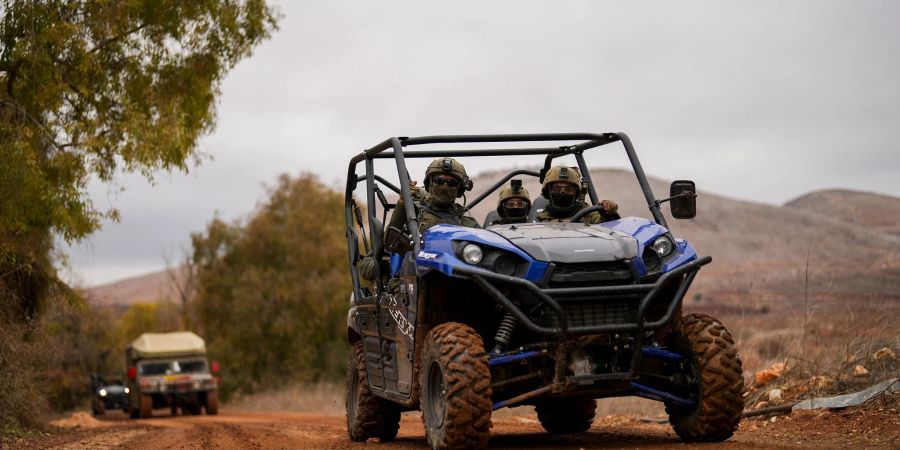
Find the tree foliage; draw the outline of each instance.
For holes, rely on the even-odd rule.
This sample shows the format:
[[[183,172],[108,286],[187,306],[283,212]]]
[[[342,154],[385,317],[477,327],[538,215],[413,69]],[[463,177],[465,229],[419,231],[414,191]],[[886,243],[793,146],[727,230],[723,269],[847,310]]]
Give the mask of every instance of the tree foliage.
[[[198,158],[195,145],[199,137],[214,128],[215,102],[223,76],[276,28],[276,12],[262,0],[81,0],[4,0],[0,8],[0,230],[0,295],[32,301],[41,294],[31,292],[34,283],[39,292],[55,276],[49,256],[54,234],[73,242],[97,230],[103,217],[117,218],[116,210],[99,211],[86,195],[86,185],[93,178],[112,183],[119,172],[137,172],[151,179],[158,170],[185,169]],[[12,272],[24,277],[24,281],[7,278]]]
[[[194,259],[197,269],[195,306],[197,319],[213,356],[223,362],[225,387],[255,390],[262,386],[294,381],[307,381],[339,375],[345,360],[345,311],[349,287],[342,195],[323,185],[312,175],[303,175],[298,178],[281,177],[267,200],[247,222],[230,224],[214,218],[204,234],[193,235]]]

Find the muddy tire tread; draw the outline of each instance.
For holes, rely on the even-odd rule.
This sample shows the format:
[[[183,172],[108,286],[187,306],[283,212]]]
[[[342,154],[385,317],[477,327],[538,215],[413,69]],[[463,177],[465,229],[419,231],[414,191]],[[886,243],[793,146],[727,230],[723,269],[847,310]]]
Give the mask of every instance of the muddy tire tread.
[[[388,442],[393,441],[399,430],[400,415],[401,411],[399,406],[377,396],[370,391],[368,384],[365,357],[362,342],[358,341],[353,346],[351,357],[348,365],[347,386],[347,425],[349,437],[356,442],[364,442],[370,438],[376,438],[381,442]],[[351,417],[350,398],[352,390],[351,385],[356,379],[356,391],[359,398],[355,417]]]
[[[675,431],[684,442],[721,442],[731,437],[740,423],[743,406],[743,393],[744,387],[741,362],[732,336],[720,321],[706,314],[692,313],[683,317],[679,324],[680,335],[690,347],[698,362],[701,380],[701,392],[699,405],[695,411],[690,414],[682,414],[678,408],[671,405],[666,406],[669,420]]]
[[[492,397],[491,379],[488,364],[488,356],[484,349],[482,337],[468,325],[456,322],[449,322],[437,326],[428,333],[424,343],[422,363],[420,374],[420,401],[426,402],[425,387],[431,360],[435,360],[443,367],[446,393],[446,412],[442,429],[434,429],[427,423],[423,405],[422,418],[429,444],[434,449],[481,448],[487,447],[491,427]]]

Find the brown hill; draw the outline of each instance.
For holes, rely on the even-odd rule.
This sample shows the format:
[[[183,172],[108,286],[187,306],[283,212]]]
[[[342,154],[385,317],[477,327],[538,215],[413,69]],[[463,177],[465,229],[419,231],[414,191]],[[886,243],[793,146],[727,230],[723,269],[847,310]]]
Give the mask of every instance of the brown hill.
[[[863,227],[825,215],[812,204],[808,208],[784,207],[731,199],[701,191],[697,200],[698,208],[697,218],[689,220],[674,220],[664,208],[668,224],[676,236],[690,241],[701,255],[713,255],[713,263],[706,267],[698,278],[692,292],[730,300],[792,299],[801,298],[806,286],[807,263],[809,268],[809,291],[817,297],[853,299],[890,296],[900,298],[895,287],[900,286],[900,238],[871,228]],[[623,216],[651,217],[633,173],[621,170],[599,169],[591,172],[599,197],[616,201]],[[473,197],[492,184],[504,172],[490,172],[476,176]],[[900,198],[877,196],[884,199],[882,207],[876,199],[869,199],[866,203],[872,211],[886,210],[900,203]],[[473,216],[480,221],[497,205],[492,197],[473,209]],[[668,193],[668,181],[650,178],[652,189],[659,198]],[[536,180],[531,177],[521,177],[533,197],[539,195],[540,190]]]
[[[873,299],[900,299],[900,236],[885,232],[891,229],[891,222],[883,217],[900,218],[900,199],[881,195],[836,191],[816,192],[780,206],[736,200],[701,191],[697,200],[698,208],[697,218],[689,220],[673,220],[665,209],[668,224],[677,237],[689,240],[701,255],[713,255],[713,263],[706,267],[696,281],[691,294],[743,309],[745,305],[773,304],[802,301],[807,288],[811,298],[850,301]],[[86,290],[92,301],[101,304],[126,305],[139,301],[166,299],[177,301],[177,292],[165,271],[132,278]],[[651,217],[633,174],[622,170],[600,169],[591,172],[600,197],[618,202],[622,216]],[[481,173],[474,179],[475,188],[468,198],[473,198],[503,175],[505,171]],[[473,208],[472,214],[480,222],[496,205],[494,196]],[[856,210],[851,214],[833,214],[836,205],[848,205],[840,199],[853,197]],[[668,192],[668,182],[651,177],[651,185],[657,196],[662,197]],[[536,197],[540,191],[536,180],[530,177],[522,177],[526,187]],[[851,215],[854,220],[842,220]]]
[[[82,293],[89,302],[95,305],[113,307],[127,307],[135,303],[143,302],[148,303],[163,301],[179,302],[179,292],[168,269],[134,277],[94,287],[83,289]],[[185,275],[183,270],[175,274],[177,282],[182,283]]]
[[[824,190],[809,193],[786,203],[784,207],[812,212],[880,231],[900,236],[900,198],[880,194],[847,190]]]

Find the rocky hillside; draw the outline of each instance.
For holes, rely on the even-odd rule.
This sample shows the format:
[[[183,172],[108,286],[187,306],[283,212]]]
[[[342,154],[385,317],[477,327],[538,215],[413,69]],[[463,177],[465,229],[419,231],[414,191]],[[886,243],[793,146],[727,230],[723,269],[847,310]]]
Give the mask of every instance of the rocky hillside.
[[[691,241],[701,254],[713,256],[713,263],[702,270],[690,295],[732,304],[794,302],[802,299],[807,292],[815,299],[843,300],[849,302],[871,299],[900,299],[900,232],[900,198],[849,191],[822,191],[809,194],[781,206],[737,200],[705,192],[700,187],[697,218],[689,220],[673,220],[665,207],[668,223],[676,236]],[[129,304],[133,302],[177,298],[177,292],[164,271],[89,289],[87,293],[95,302],[105,304]],[[618,202],[622,216],[651,217],[633,173],[620,170],[594,170],[592,176],[600,197]],[[482,173],[474,179],[475,188],[468,198],[473,198],[499,178],[504,172]],[[481,222],[489,211],[496,207],[495,197],[490,197],[472,209],[473,216]],[[668,191],[668,181],[650,179],[656,196],[665,197]],[[537,180],[523,177],[526,188],[536,197],[540,191]]]
[[[823,190],[807,194],[786,203],[785,207],[799,210],[812,212],[841,220],[883,232],[900,236],[900,198],[874,193],[845,190]]]
[[[865,226],[831,213],[835,209],[828,197],[814,193],[783,206],[736,200],[705,192],[699,185],[698,210],[695,220],[673,220],[665,207],[665,216],[674,234],[692,242],[700,254],[713,256],[713,263],[704,268],[692,292],[734,300],[750,298],[771,300],[796,299],[805,292],[808,264],[809,292],[820,298],[841,298],[849,300],[885,296],[900,299],[896,286],[900,285],[900,236],[882,231],[900,228],[900,199],[876,194],[855,193],[856,201],[867,212],[856,216],[865,219]],[[621,170],[593,170],[592,175],[599,197],[616,201],[623,216],[651,217],[646,202],[632,173]],[[474,197],[503,173],[484,173],[475,179]],[[473,208],[473,215],[480,220],[497,205],[493,197]],[[668,196],[668,182],[651,178],[652,189],[658,198]],[[540,194],[537,180],[523,177],[524,184],[534,197]]]

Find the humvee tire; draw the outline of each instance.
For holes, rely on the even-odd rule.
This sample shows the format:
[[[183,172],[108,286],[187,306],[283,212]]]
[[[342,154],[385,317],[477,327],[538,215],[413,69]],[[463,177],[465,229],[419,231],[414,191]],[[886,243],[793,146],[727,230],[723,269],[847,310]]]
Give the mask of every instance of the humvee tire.
[[[141,394],[140,399],[139,410],[140,418],[148,418],[152,417],[153,411],[153,402],[152,395],[148,394]]]
[[[172,416],[177,416],[178,414],[178,407],[175,405],[171,405],[170,408],[170,412]]]
[[[482,337],[469,326],[454,321],[438,325],[428,333],[423,344],[420,377],[420,405],[428,442],[432,449],[483,448],[487,446],[491,424],[492,394],[488,357],[484,350]]]
[[[129,411],[129,417],[132,419],[138,419],[140,416],[140,410],[137,408],[131,408]]]
[[[218,412],[218,391],[207,391],[206,396],[205,410],[207,415],[216,415]]]
[[[537,403],[535,407],[540,423],[547,432],[557,434],[579,433],[590,429],[595,417],[597,402],[593,399],[558,399],[554,400],[545,400]]]
[[[731,335],[719,320],[705,314],[692,313],[684,316],[676,325],[674,340],[675,351],[690,357],[692,376],[699,381],[696,407],[689,409],[666,403],[666,409],[672,427],[684,442],[711,441],[724,441],[732,436],[739,424],[743,407],[743,389],[742,366]]]
[[[400,413],[400,408],[396,405],[378,397],[371,393],[368,386],[365,356],[362,342],[358,341],[353,346],[348,365],[346,409],[348,435],[354,442],[363,442],[370,438],[376,438],[381,442],[393,441],[399,429]]]
[[[103,401],[95,399],[93,403],[93,414],[96,415],[104,415],[105,413],[105,405]]]

